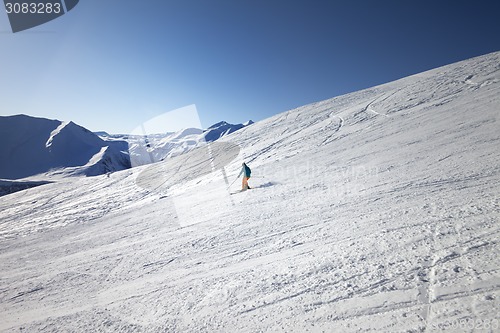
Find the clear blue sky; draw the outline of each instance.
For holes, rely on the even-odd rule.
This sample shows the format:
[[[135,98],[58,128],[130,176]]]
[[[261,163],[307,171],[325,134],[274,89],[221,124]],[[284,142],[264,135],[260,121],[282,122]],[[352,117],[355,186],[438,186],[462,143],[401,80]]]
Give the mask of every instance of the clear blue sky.
[[[25,32],[11,34],[6,13],[0,13],[0,116],[21,113],[54,119],[71,120],[94,131],[105,130],[111,133],[127,133],[145,121],[168,111],[195,103],[204,128],[221,120],[238,123],[251,119],[256,121],[296,107],[387,82],[423,71],[472,57],[500,50],[500,1],[422,0],[365,1],[245,0],[159,0],[137,1],[111,0],[82,0],[73,10],[58,19]]]

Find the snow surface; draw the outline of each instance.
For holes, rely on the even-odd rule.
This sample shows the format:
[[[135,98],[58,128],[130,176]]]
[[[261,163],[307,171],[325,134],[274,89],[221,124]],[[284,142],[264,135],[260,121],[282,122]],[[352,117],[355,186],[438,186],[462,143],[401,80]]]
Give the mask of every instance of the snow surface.
[[[224,167],[203,164],[206,158],[194,154],[192,159],[180,157],[104,176],[70,178],[0,197],[0,307],[2,332],[329,332],[473,332],[499,332],[500,310],[499,224],[500,216],[500,53],[493,53],[368,89],[291,110],[242,129],[217,141],[217,150],[207,149],[214,160],[224,160],[224,143],[232,153],[236,144],[241,148],[239,155]],[[229,196],[226,185],[234,180],[244,159],[252,169],[251,190]],[[163,178],[162,164],[179,170],[179,179]],[[238,179],[229,190],[234,193],[240,187]],[[184,166],[194,172],[182,172]]]

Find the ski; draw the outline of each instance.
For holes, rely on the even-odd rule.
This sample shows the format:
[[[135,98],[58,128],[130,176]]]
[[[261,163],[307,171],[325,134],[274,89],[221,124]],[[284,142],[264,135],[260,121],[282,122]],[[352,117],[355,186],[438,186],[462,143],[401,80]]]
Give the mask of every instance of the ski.
[[[246,190],[241,190],[233,192],[230,192],[230,195],[232,195],[247,191],[249,189],[244,189]]]

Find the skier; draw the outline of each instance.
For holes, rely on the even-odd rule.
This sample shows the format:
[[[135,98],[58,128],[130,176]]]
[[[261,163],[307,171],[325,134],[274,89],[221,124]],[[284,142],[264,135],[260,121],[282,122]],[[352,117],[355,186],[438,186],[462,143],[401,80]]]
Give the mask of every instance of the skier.
[[[248,184],[248,180],[250,179],[251,173],[251,169],[244,163],[242,163],[242,168],[238,176],[238,177],[243,174],[242,185],[242,191],[249,189],[250,189],[249,185]]]

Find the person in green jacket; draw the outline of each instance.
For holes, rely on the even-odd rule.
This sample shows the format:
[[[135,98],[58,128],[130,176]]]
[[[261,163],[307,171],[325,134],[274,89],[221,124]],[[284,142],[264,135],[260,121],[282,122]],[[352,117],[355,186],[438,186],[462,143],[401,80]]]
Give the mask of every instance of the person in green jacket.
[[[243,174],[242,185],[242,190],[246,190],[251,188],[249,186],[248,183],[249,178],[250,180],[251,173],[251,169],[245,164],[247,163],[242,163],[242,168],[238,176],[238,177]]]

